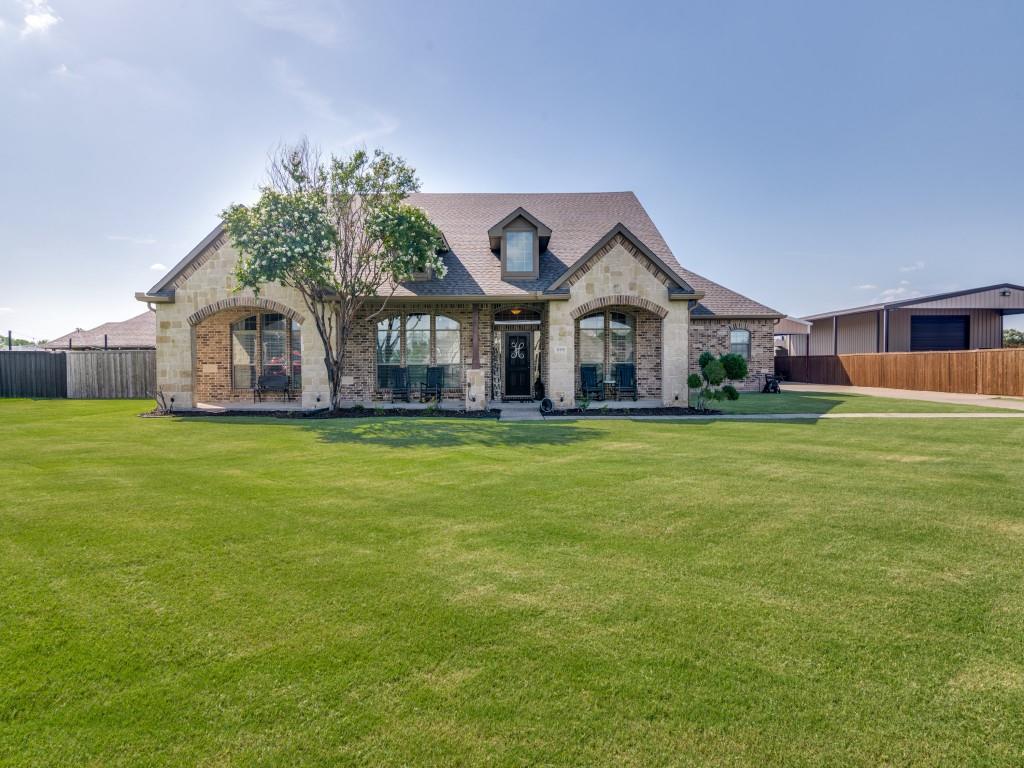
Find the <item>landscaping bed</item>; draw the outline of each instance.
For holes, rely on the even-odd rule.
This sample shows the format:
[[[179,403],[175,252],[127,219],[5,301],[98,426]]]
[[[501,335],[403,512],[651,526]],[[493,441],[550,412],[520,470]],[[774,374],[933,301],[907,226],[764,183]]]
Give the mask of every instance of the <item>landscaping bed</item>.
[[[455,418],[466,419],[496,419],[501,415],[498,410],[489,410],[473,411],[446,409],[430,409],[390,408],[386,407],[374,408],[353,407],[335,410],[321,409],[314,411],[278,410],[227,410],[218,412],[194,410],[166,412],[155,409],[143,415],[147,417],[181,416],[186,417],[267,417],[287,419],[345,419],[379,417]]]
[[[720,415],[723,411],[712,409],[700,409],[693,407],[672,407],[626,408],[614,408],[582,409],[581,408],[554,410],[544,416],[622,416],[626,417],[647,416],[709,416]]]

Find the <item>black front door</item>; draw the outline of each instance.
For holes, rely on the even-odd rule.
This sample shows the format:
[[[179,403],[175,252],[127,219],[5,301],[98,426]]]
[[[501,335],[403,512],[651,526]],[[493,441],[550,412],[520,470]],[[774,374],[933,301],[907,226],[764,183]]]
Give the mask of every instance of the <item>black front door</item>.
[[[531,392],[530,370],[531,364],[530,359],[532,354],[531,345],[531,334],[525,333],[509,333],[507,337],[505,360],[505,394],[509,397],[529,396]]]

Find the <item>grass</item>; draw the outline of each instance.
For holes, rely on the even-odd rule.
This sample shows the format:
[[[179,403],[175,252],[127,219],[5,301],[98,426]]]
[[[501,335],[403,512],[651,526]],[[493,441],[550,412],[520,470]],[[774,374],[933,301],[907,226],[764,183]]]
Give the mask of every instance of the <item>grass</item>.
[[[742,393],[739,400],[712,402],[710,407],[732,414],[827,413],[941,413],[964,412],[1006,412],[1006,408],[978,406],[853,394],[784,391],[778,394]],[[691,405],[695,404],[695,396],[691,401]]]
[[[0,401],[0,765],[589,765],[1021,765],[1024,757],[1024,423],[1015,420],[642,423],[623,421],[513,424],[416,420],[139,419],[139,402]]]

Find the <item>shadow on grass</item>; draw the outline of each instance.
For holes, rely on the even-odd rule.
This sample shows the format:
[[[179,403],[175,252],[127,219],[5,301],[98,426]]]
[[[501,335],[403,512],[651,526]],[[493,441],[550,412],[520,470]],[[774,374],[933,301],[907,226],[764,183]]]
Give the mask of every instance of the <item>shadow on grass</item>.
[[[297,428],[314,433],[320,442],[336,444],[340,443],[384,446],[394,448],[416,448],[474,446],[487,447],[554,445],[569,445],[601,438],[600,429],[584,424],[556,424],[540,422],[503,423],[488,419],[475,420],[394,418],[342,419],[286,419],[229,417],[225,418],[210,417],[203,419],[205,423],[291,428]]]

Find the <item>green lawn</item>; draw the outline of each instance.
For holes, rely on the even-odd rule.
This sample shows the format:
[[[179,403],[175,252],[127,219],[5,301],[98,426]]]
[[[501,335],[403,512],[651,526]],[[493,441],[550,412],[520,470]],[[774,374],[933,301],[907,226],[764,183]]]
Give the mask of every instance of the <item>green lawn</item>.
[[[1024,751],[1024,420],[844,420],[801,423],[586,421],[514,424],[442,420],[137,419],[142,402],[0,401],[0,765],[413,765],[750,765],[1022,765]]]
[[[1007,412],[1006,408],[965,405],[863,395],[816,392],[800,392],[784,391],[778,394],[742,393],[738,400],[713,402],[710,406],[728,414],[827,413],[939,413],[962,412]],[[695,404],[695,396],[690,403]]]

